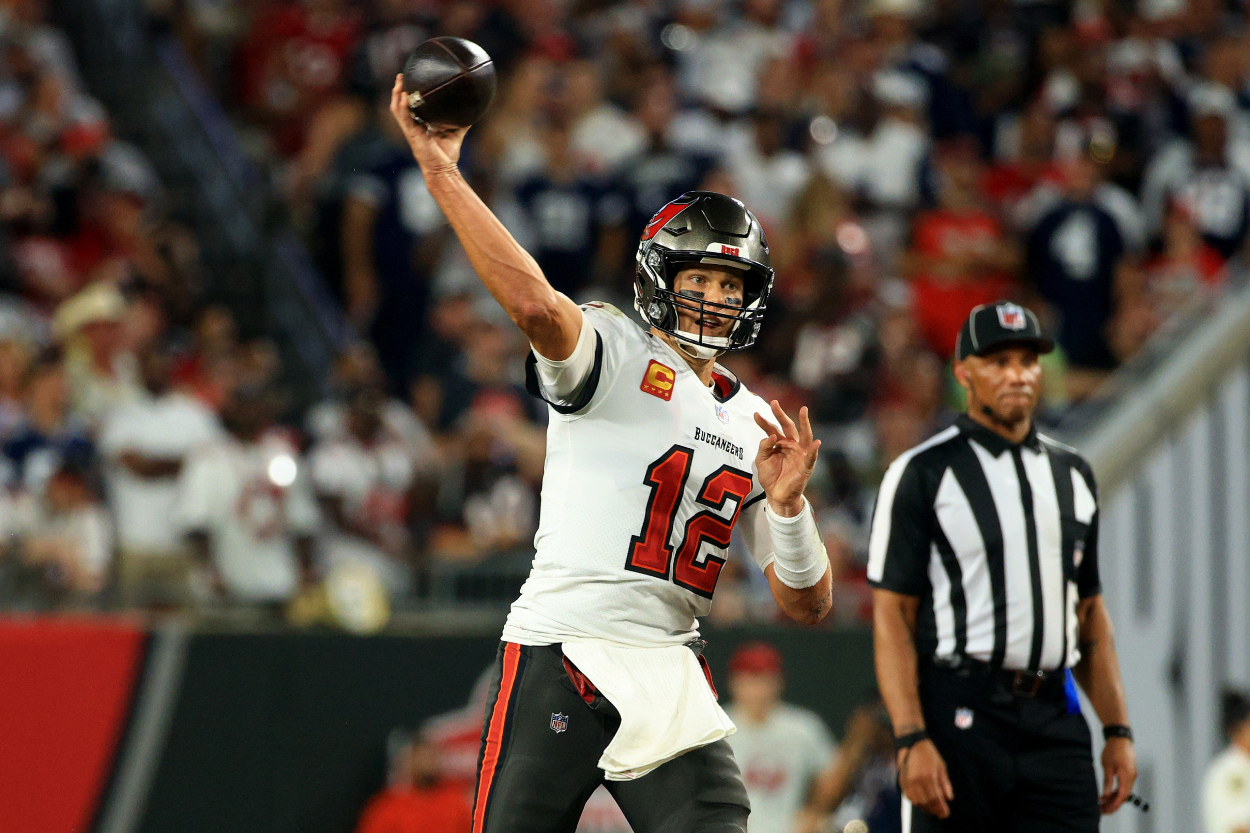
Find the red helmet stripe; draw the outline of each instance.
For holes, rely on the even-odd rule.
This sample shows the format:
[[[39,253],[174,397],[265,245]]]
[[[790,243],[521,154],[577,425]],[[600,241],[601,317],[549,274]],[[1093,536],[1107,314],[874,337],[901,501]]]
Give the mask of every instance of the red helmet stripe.
[[[682,211],[694,203],[685,203],[671,202],[663,207],[657,212],[644,229],[641,240],[649,240],[662,229],[665,225]]]

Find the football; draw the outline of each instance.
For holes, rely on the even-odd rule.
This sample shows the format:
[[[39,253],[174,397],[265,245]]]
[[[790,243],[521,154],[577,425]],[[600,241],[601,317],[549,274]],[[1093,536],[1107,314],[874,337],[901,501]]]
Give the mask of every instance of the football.
[[[410,112],[420,122],[433,126],[458,128],[472,125],[484,115],[494,96],[496,88],[496,73],[490,56],[477,44],[461,38],[442,36],[425,41],[414,50],[403,65],[403,82]]]

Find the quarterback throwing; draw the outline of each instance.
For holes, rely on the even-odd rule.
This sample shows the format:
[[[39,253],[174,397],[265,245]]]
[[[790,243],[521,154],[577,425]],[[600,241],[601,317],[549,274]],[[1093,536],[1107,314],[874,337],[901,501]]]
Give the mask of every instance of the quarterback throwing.
[[[606,303],[578,306],[552,288],[538,267],[461,177],[456,165],[465,129],[438,133],[413,122],[397,77],[390,106],[434,195],[483,283],[530,341],[526,387],[547,402],[551,411],[535,563],[504,628],[484,731],[473,815],[473,833],[561,833],[574,830],[586,799],[604,782],[636,833],[745,833],[749,804],[727,738],[735,727],[719,706],[702,658],[696,619],[708,612],[734,528],[739,526],[782,611],[802,623],[816,623],[829,609],[831,581],[828,562],[804,491],[819,452],[805,408],[794,422],[779,406],[753,395],[714,360],[722,353],[754,344],[773,280],[767,243],[757,220],[741,203],[719,193],[690,192],[660,209],[642,234],[635,282],[636,304],[648,331]]]

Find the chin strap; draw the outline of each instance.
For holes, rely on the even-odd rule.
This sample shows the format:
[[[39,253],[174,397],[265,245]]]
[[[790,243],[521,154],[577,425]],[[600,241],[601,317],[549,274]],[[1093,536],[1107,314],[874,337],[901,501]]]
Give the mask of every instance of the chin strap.
[[[715,360],[728,351],[724,349],[712,348],[700,345],[693,345],[678,337],[674,336],[671,338],[676,344],[679,350],[691,358],[700,361]],[[699,354],[698,351],[701,347],[712,351],[711,355],[704,356]]]

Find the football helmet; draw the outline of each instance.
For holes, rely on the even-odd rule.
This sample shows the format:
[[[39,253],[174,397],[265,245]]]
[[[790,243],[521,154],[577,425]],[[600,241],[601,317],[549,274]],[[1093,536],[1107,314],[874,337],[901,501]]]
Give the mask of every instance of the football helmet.
[[[756,342],[774,277],[767,240],[757,218],[738,200],[715,192],[690,191],[661,208],[645,227],[636,255],[635,305],[642,318],[652,326],[674,337],[683,350],[695,358],[711,359],[727,351],[747,348]],[[680,294],[673,289],[677,273],[696,264],[709,264],[743,271],[744,296],[741,306],[704,301],[698,293]],[[735,320],[729,336],[706,336],[679,330],[678,307],[693,311],[703,318],[725,318]]]

